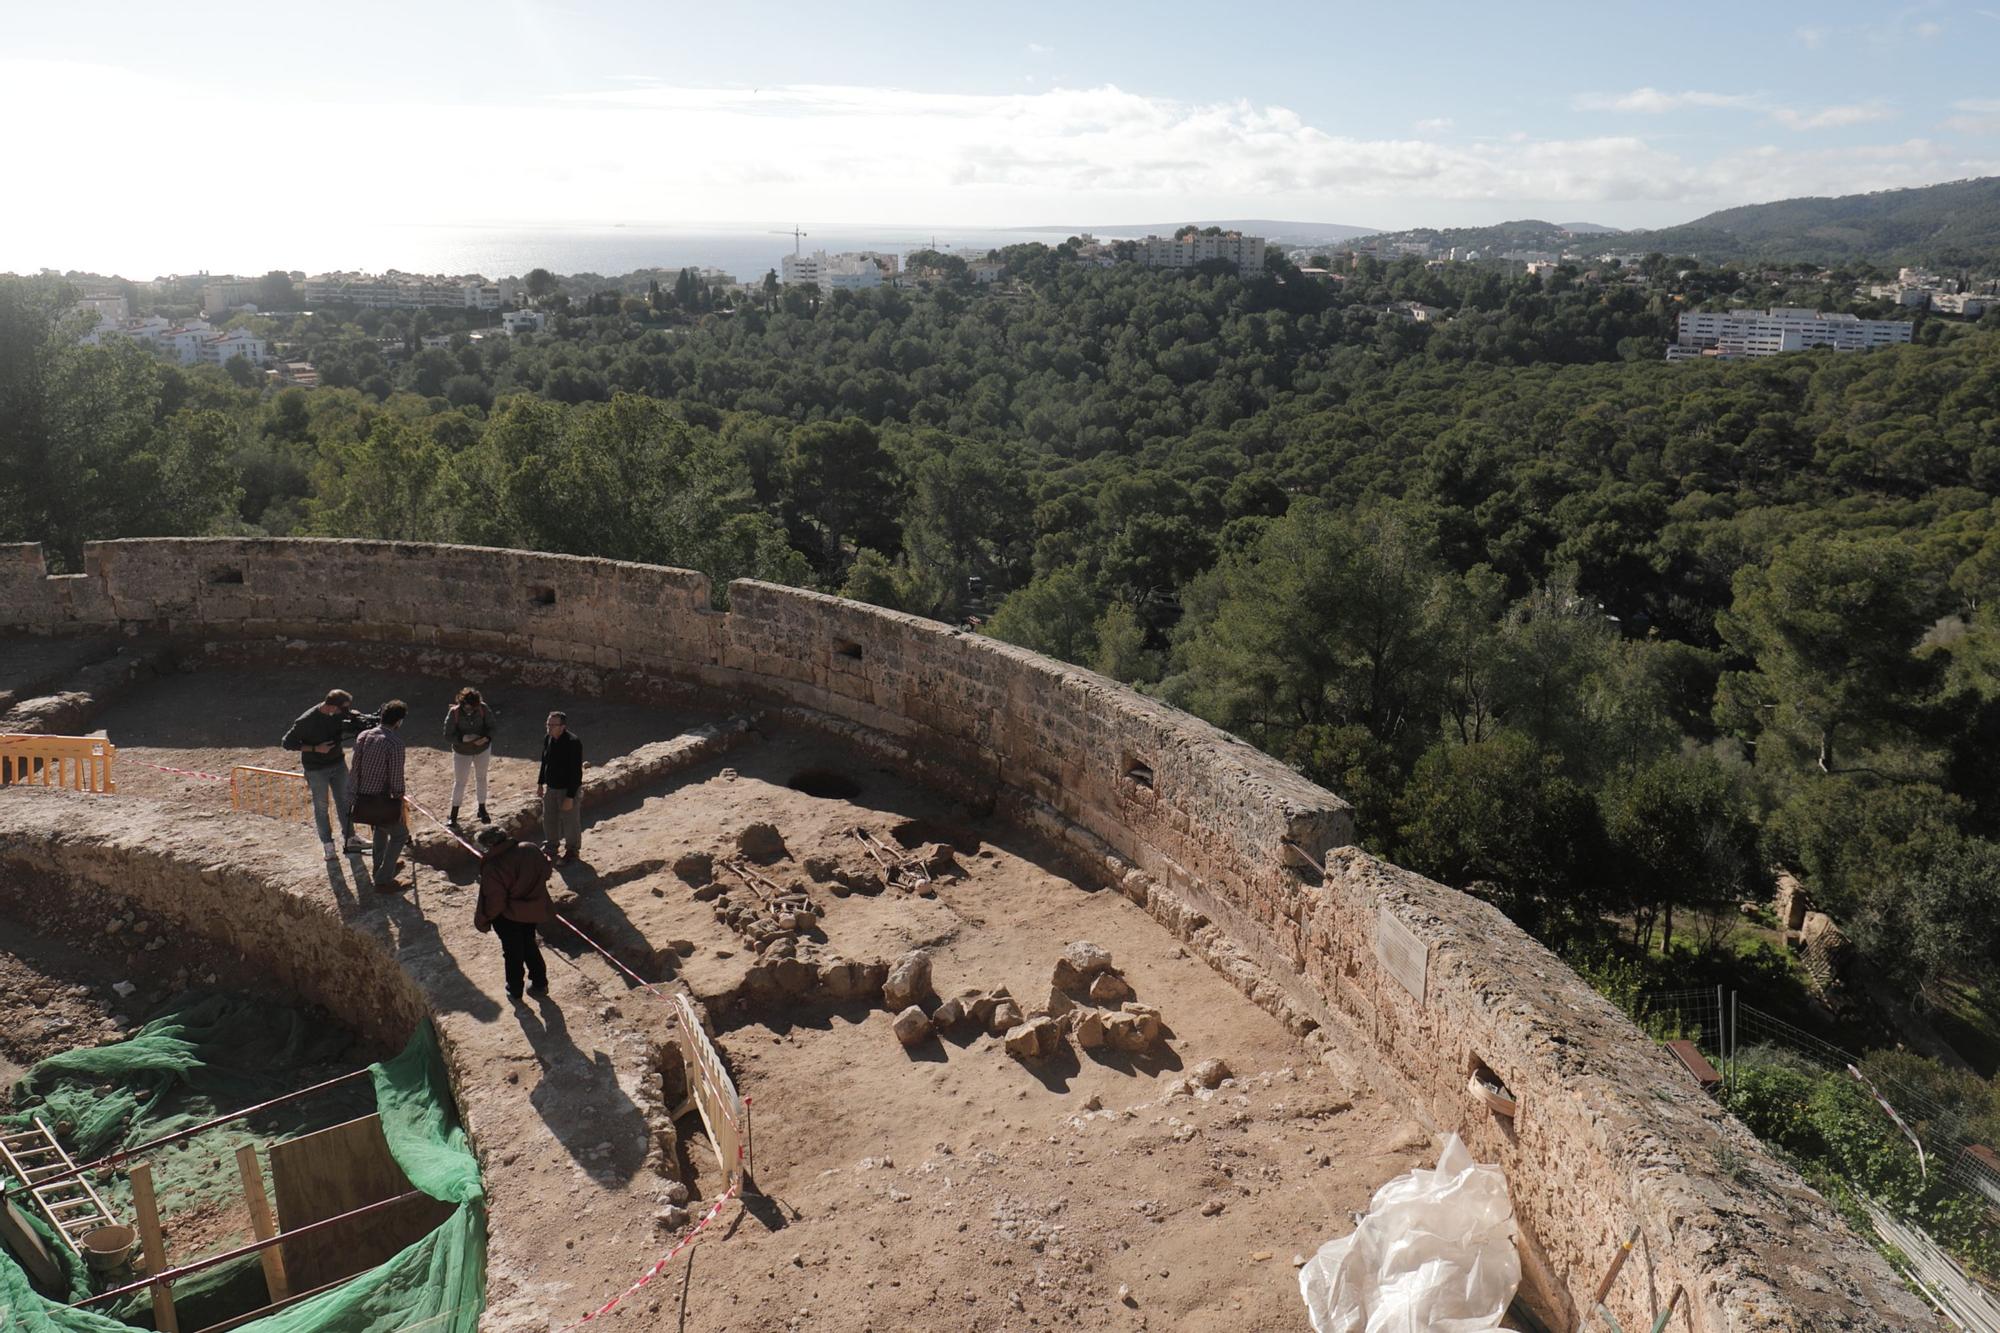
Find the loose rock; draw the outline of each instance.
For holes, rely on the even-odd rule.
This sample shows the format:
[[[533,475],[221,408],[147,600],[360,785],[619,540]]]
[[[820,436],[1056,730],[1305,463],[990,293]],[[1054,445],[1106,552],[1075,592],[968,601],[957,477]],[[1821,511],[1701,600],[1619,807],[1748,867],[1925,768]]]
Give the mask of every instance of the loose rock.
[[[899,1041],[906,1047],[914,1047],[924,1041],[932,1035],[932,1024],[930,1019],[919,1006],[912,1004],[900,1012],[893,1021],[892,1027]]]
[[[1127,980],[1116,972],[1106,971],[1095,976],[1090,983],[1088,993],[1090,1001],[1094,1004],[1106,1007],[1115,1007],[1134,997],[1135,992]]]
[[[883,988],[884,1003],[891,1009],[902,1010],[930,996],[932,991],[931,958],[925,950],[913,950],[901,956],[890,969]]]
[[[713,877],[713,857],[711,853],[698,851],[684,854],[675,861],[672,868],[676,875],[691,886],[699,887],[710,883]]]
[[[1218,1058],[1208,1058],[1197,1064],[1191,1072],[1192,1077],[1202,1088],[1213,1089],[1232,1076],[1232,1072],[1224,1061]]]
[[[760,863],[770,863],[787,857],[789,853],[782,836],[775,826],[765,822],[758,822],[748,826],[738,835],[737,844],[745,856]]]
[[[1089,941],[1075,941],[1066,945],[1055,966],[1052,984],[1063,990],[1081,992],[1087,989],[1093,977],[1112,968],[1112,956],[1108,950]]]
[[[1053,1019],[1042,1017],[1022,1023],[1006,1033],[1005,1046],[1010,1055],[1024,1059],[1043,1060],[1054,1054],[1061,1041],[1060,1029]]]

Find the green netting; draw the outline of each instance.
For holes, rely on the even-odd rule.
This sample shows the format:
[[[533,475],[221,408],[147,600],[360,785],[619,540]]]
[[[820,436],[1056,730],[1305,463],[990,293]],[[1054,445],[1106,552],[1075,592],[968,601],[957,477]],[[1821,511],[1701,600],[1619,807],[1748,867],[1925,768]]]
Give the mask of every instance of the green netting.
[[[0,1124],[23,1128],[35,1114],[56,1130],[78,1161],[159,1136],[324,1078],[346,1039],[294,1011],[230,995],[195,1000],[148,1024],[126,1042],[65,1053],[37,1064],[15,1088],[16,1115],[0,1117]],[[371,1067],[374,1101],[391,1152],[416,1189],[457,1207],[445,1223],[386,1262],[342,1286],[240,1327],[246,1333],[386,1333],[423,1326],[438,1333],[472,1333],[483,1305],[484,1205],[477,1165],[459,1127],[432,1028],[425,1022],[397,1058]],[[199,1135],[180,1149],[151,1150],[163,1214],[238,1191],[232,1156],[236,1142],[280,1139],[366,1113],[367,1086],[357,1079],[344,1099],[338,1091]],[[150,1323],[150,1303],[142,1295],[117,1306],[72,1311],[34,1291],[24,1271],[0,1247],[0,1308],[28,1333],[104,1333]],[[175,1285],[176,1304],[240,1311],[262,1304],[262,1272],[254,1256],[193,1275]],[[93,1291],[89,1273],[36,1217],[31,1218],[64,1265],[71,1302]],[[131,1215],[121,1178],[98,1188],[123,1216]],[[201,1327],[183,1314],[183,1329]]]

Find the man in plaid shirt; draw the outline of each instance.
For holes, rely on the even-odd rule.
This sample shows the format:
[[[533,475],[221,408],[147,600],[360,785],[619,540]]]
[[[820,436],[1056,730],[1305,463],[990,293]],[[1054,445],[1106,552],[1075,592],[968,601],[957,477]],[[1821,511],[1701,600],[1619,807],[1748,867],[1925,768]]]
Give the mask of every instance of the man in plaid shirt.
[[[405,792],[405,743],[399,732],[408,710],[401,700],[392,700],[382,708],[379,724],[361,733],[353,743],[352,784],[356,797],[385,795],[393,799],[397,813],[394,823],[373,825],[374,888],[380,893],[398,892],[405,887],[396,880],[398,858],[408,840],[407,825],[402,822],[401,805]]]

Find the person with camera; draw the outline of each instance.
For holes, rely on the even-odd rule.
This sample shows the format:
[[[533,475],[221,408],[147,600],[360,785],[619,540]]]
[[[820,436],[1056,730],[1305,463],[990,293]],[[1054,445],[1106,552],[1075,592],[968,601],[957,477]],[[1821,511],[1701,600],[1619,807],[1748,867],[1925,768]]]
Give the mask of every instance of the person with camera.
[[[403,701],[393,700],[384,705],[377,724],[356,737],[354,749],[352,818],[373,827],[373,877],[375,890],[382,893],[400,892],[405,886],[397,882],[397,862],[409,836],[404,811],[405,779],[405,743],[399,732],[408,710]]]
[[[315,825],[327,860],[337,857],[328,807],[336,811],[344,839],[344,851],[357,852],[364,848],[355,831],[348,800],[348,771],[342,745],[345,737],[377,724],[379,718],[354,711],[350,692],[337,688],[329,690],[322,701],[296,719],[281,740],[282,749],[300,753],[302,769],[309,788]]]
[[[487,809],[488,771],[495,728],[495,714],[476,688],[468,686],[459,691],[444,722],[444,738],[452,747],[454,776],[448,825],[456,827],[469,776],[474,777],[478,822],[491,823]]]

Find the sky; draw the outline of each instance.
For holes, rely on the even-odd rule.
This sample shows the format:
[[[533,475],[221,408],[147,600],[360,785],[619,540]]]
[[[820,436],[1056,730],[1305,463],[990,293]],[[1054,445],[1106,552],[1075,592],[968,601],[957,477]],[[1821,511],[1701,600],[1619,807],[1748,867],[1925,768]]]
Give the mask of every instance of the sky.
[[[1273,4],[775,4],[752,0],[377,2],[272,5],[0,1],[0,161],[14,197],[0,213],[0,268],[85,267],[115,258],[141,229],[157,246],[213,244],[241,228],[311,237],[380,224],[1073,226],[1227,218],[1286,219],[1393,229],[1532,218],[1630,227],[1666,225],[1736,204],[2000,175],[2000,3],[1713,3]]]

